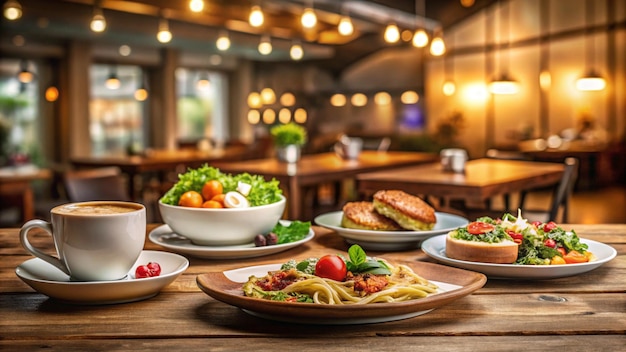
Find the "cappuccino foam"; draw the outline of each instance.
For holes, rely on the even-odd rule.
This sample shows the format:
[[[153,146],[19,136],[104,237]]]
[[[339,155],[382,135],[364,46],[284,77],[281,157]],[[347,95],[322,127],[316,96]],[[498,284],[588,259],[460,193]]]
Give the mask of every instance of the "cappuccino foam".
[[[56,208],[55,212],[60,214],[81,215],[106,215],[115,214],[126,213],[134,211],[141,209],[130,205],[117,204],[109,203],[102,203],[100,204],[74,204],[66,205]]]

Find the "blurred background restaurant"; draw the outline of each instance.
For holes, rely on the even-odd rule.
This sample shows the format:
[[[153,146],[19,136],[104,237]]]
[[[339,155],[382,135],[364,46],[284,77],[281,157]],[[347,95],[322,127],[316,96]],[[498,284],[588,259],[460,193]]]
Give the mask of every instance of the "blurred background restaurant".
[[[618,189],[623,203],[626,174],[626,0],[344,0],[4,0],[0,34],[0,165],[4,170],[30,166],[52,170],[50,177],[33,180],[37,213],[46,203],[64,200],[56,175],[72,168],[74,158],[140,155],[156,151],[242,147],[238,160],[273,156],[272,145],[268,142],[270,126],[294,122],[306,128],[309,138],[303,153],[328,152],[341,133],[376,143],[386,138],[390,150],[438,152],[445,147],[464,147],[471,158],[482,158],[489,149],[522,153],[537,160],[561,161],[568,155],[582,156],[578,190]],[[2,217],[8,216],[11,196],[2,197]],[[563,152],[549,156],[548,150]]]

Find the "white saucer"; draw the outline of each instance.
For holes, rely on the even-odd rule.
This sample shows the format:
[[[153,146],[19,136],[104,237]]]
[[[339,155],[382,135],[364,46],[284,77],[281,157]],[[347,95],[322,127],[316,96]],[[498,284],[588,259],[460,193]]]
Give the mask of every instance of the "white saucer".
[[[45,261],[38,258],[27,260],[17,267],[15,272],[20,279],[37,291],[52,298],[70,303],[91,305],[123,303],[143,300],[157,295],[161,289],[168,285],[184,272],[189,265],[189,261],[184,257],[177,254],[160,251],[142,251],[136,263],[124,279],[113,281],[70,281],[70,277]],[[161,275],[157,277],[138,279],[133,278],[136,266],[146,264],[151,261],[159,263],[162,270]]]
[[[281,252],[300,245],[309,241],[314,238],[314,232],[312,227],[306,237],[299,241],[282,244],[259,247],[255,247],[254,243],[242,245],[228,246],[203,246],[194,244],[187,238],[174,232],[168,225],[161,225],[150,232],[149,237],[150,241],[178,253],[206,259],[237,259],[257,257]]]

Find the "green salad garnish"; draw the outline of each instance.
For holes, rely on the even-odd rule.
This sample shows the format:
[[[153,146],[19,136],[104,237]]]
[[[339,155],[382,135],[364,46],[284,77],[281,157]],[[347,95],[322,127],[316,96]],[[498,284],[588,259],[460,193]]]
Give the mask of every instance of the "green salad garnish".
[[[268,182],[261,175],[252,175],[248,173],[243,173],[234,175],[222,173],[219,169],[205,165],[196,169],[189,169],[185,174],[180,174],[178,182],[169,190],[165,194],[161,199],[164,204],[177,205],[182,194],[190,190],[201,192],[204,185],[207,181],[216,180],[222,184],[224,193],[236,190],[238,182],[243,182],[251,185],[251,190],[247,197],[251,206],[257,206],[271,204],[279,201],[283,191],[279,187],[279,182],[275,178]]]

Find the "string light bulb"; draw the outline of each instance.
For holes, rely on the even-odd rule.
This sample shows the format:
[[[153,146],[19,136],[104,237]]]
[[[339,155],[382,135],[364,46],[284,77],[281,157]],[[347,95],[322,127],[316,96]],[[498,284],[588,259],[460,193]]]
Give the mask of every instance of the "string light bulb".
[[[431,41],[430,50],[431,55],[436,56],[440,56],[444,54],[445,54],[446,50],[445,43],[443,39],[439,36],[437,36]]]
[[[190,10],[193,12],[199,13],[200,12],[204,9],[204,5],[205,5],[203,0],[190,0],[189,5]]]
[[[386,28],[384,34],[384,38],[387,43],[395,43],[399,41],[400,37],[400,33],[398,28],[396,24],[394,23],[390,23]]]
[[[349,36],[353,34],[354,32],[354,27],[350,17],[348,16],[342,16],[338,25],[338,31],[341,35],[345,36]]]
[[[161,19],[159,22],[159,30],[157,34],[157,38],[159,42],[163,43],[167,43],[171,41],[172,37],[172,34],[169,29],[169,24],[167,19]]]
[[[427,46],[428,44],[429,39],[428,35],[424,29],[418,29],[414,34],[412,41],[412,45],[415,47],[419,48],[423,48]]]
[[[231,42],[227,32],[225,31],[221,31],[219,36],[216,42],[216,46],[218,50],[223,51],[225,51],[229,49],[231,45]]]
[[[19,2],[15,0],[9,0],[7,1],[6,1],[3,7],[3,13],[5,18],[11,21],[14,21],[22,17],[22,8]]]
[[[101,9],[97,7],[94,10],[92,19],[90,23],[90,29],[94,32],[99,33],[103,32],[106,28],[107,25],[105,17],[104,17]]]
[[[256,5],[251,8],[251,11],[249,17],[249,24],[254,27],[259,27],[263,25],[264,21],[264,15],[262,11],[260,6]]]
[[[263,55],[269,55],[272,51],[273,50],[271,42],[270,37],[265,35],[261,37],[258,47],[258,51]]]
[[[301,23],[303,27],[307,29],[311,29],[315,27],[317,23],[317,17],[315,13],[312,8],[306,8],[303,13],[301,17]]]
[[[442,91],[445,96],[453,96],[456,91],[456,84],[451,80],[447,80],[443,83],[442,87]]]
[[[297,43],[293,43],[290,49],[290,56],[293,60],[297,61],[302,59],[304,54],[303,48],[301,44]]]

